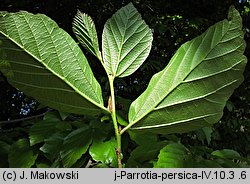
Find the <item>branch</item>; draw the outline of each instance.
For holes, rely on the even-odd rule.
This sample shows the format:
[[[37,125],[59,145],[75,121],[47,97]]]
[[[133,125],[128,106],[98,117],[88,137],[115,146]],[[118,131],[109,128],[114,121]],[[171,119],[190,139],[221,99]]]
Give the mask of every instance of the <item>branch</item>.
[[[36,115],[23,118],[11,120],[4,121],[0,121],[0,125],[3,124],[12,124],[21,122],[30,120],[35,119],[37,119],[44,116],[48,111],[53,111],[51,110],[47,110],[47,111],[41,114]]]

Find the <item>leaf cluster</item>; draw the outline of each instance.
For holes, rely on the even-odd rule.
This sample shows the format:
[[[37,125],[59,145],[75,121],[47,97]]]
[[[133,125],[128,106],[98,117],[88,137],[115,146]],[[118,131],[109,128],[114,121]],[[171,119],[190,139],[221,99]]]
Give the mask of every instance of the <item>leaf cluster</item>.
[[[2,132],[0,145],[1,149],[1,163],[0,167],[87,167],[116,167],[117,163],[117,159],[115,150],[116,144],[114,137],[112,135],[112,125],[105,120],[101,123],[100,119],[84,117],[74,118],[73,119],[69,116],[56,111],[52,111],[46,113],[42,120],[26,122],[22,127],[24,128],[14,129],[12,134],[9,132]],[[14,131],[19,131],[26,132],[22,135],[16,135]],[[8,135],[8,139],[6,139],[6,135]]]
[[[116,167],[117,163],[117,158],[115,150],[116,146],[116,142],[112,132],[112,127],[108,116],[103,116],[101,121],[92,117],[85,117],[81,116],[77,117],[65,114],[55,111],[48,112],[41,120],[25,122],[11,132],[2,132],[0,136],[0,157],[0,167],[34,167],[38,168],[61,167]],[[124,136],[123,143],[123,153],[124,167],[147,167],[151,168],[168,167],[172,168],[195,167],[248,167],[250,163],[248,159],[232,149],[226,149],[216,150],[211,143],[215,140],[214,131],[210,128],[205,128],[188,135],[192,137],[193,144],[186,144],[184,140],[190,139],[182,134],[182,138],[178,135],[158,135],[150,133],[144,134],[130,131]],[[17,136],[16,132],[23,132]]]
[[[239,13],[232,5],[229,10],[228,18],[216,23],[199,36],[183,44],[176,52],[163,70],[153,75],[145,91],[136,99],[132,103],[121,100],[127,110],[118,113],[114,85],[115,79],[127,77],[135,72],[141,66],[148,56],[152,45],[153,33],[132,3],[130,3],[116,12],[105,24],[102,36],[101,50],[94,22],[87,14],[78,12],[73,21],[73,30],[80,44],[99,61],[106,73],[109,85],[110,95],[108,102],[104,102],[101,85],[95,77],[86,57],[78,45],[69,34],[59,27],[55,21],[42,14],[33,14],[23,11],[16,13],[0,12],[0,69],[12,85],[20,89],[40,102],[60,111],[60,114],[48,113],[41,122],[32,125],[29,131],[29,138],[19,139],[11,145],[3,141],[4,153],[8,152],[8,160],[11,167],[30,167],[38,163],[39,156],[45,157],[52,167],[70,167],[86,165],[86,161],[101,163],[101,167],[106,166],[114,167],[121,164],[122,153],[132,140],[138,145],[131,153],[129,157],[123,156],[127,167],[143,166],[166,167],[197,167],[201,165],[217,167],[224,167],[233,166],[233,159],[242,160],[237,152],[228,149],[213,151],[201,148],[189,148],[181,144],[180,140],[174,136],[169,138],[166,134],[182,133],[212,125],[220,120],[227,101],[234,91],[243,82],[243,73],[247,60],[243,54],[245,49],[244,34],[242,30],[242,21]],[[77,114],[93,115],[93,119],[84,119],[80,122],[69,122],[64,120],[63,112]],[[204,128],[197,131],[197,135],[204,144],[204,136],[207,142],[211,142],[211,129]],[[99,125],[101,115],[103,120],[111,118],[115,132],[115,137],[109,134],[111,130],[110,123]],[[130,137],[127,141],[124,148],[121,148],[121,137],[128,131]],[[28,153],[19,162],[15,162],[17,150],[21,153]],[[182,16],[171,16],[174,21]],[[152,145],[144,143],[151,139]],[[39,151],[33,150],[36,146]],[[142,155],[147,150],[148,154]],[[145,131],[148,135],[144,137]]]

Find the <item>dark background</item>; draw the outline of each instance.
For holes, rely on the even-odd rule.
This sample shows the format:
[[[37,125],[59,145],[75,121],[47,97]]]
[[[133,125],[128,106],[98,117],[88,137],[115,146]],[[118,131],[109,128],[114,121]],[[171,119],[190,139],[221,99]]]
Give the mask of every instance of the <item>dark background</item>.
[[[116,95],[132,100],[139,96],[145,89],[152,75],[165,67],[173,54],[183,43],[197,36],[206,30],[208,27],[216,22],[226,18],[228,9],[230,5],[235,5],[240,12],[243,18],[243,24],[247,46],[245,53],[248,58],[250,57],[250,15],[249,11],[250,5],[249,1],[245,0],[226,0],[222,1],[214,0],[157,0],[148,0],[142,1],[138,0],[134,0],[133,3],[141,14],[143,18],[149,26],[154,31],[154,38],[153,45],[150,56],[142,67],[131,76],[123,79],[116,80]],[[90,15],[93,19],[96,26],[99,38],[101,38],[103,27],[106,21],[112,14],[131,1],[125,0],[42,0],[0,0],[0,10],[13,12],[23,10],[35,13],[41,13],[45,14],[54,20],[64,29],[75,38],[72,31],[72,20],[78,9]],[[250,148],[249,144],[250,138],[250,124],[249,120],[250,114],[250,87],[249,62],[244,73],[245,80],[241,86],[236,90],[230,99],[225,110],[222,120],[214,126],[218,135],[214,135],[217,148],[221,148],[230,146],[239,151],[244,155],[248,155]],[[0,121],[12,120],[17,123],[10,126],[18,126],[18,121],[18,119],[38,115],[44,112],[46,108],[39,109],[39,103],[32,99],[26,96],[9,85],[4,76],[0,72]],[[84,51],[97,78],[101,84],[104,92],[104,98],[108,97],[108,85],[102,69],[91,55]],[[216,136],[218,136],[218,140],[227,140],[223,142],[216,141]],[[244,141],[239,145],[239,140]]]

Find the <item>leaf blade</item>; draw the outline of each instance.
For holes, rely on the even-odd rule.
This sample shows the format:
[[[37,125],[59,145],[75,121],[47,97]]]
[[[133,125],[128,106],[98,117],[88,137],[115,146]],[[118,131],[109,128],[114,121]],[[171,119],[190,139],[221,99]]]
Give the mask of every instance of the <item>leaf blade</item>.
[[[89,150],[89,153],[93,159],[94,160],[98,162],[99,161],[103,163],[103,164],[110,165],[113,167],[116,167],[118,162],[117,160],[116,149],[116,142],[115,138],[113,138],[107,141],[103,141],[100,139],[94,140],[92,145],[91,146]]]
[[[107,69],[109,74],[118,77],[123,77],[127,76],[131,74],[138,69],[145,60],[149,54],[151,47],[153,38],[151,31],[147,25],[142,19],[141,16],[131,2],[128,5],[122,8],[115,13],[105,24],[103,33],[102,38],[102,45],[104,65],[105,65]]]
[[[0,69],[7,77],[9,82],[13,85],[39,101],[54,108],[67,112],[82,114],[83,111],[91,113],[95,111],[105,110],[102,98],[100,85],[96,80],[84,55],[72,38],[64,31],[58,27],[54,21],[44,15],[40,14],[35,15],[24,11],[16,13],[2,13],[0,19],[0,38],[1,42],[0,49]]]
[[[241,158],[240,154],[236,151],[228,149],[224,149],[220,150],[217,150],[212,152],[211,155],[219,158],[226,159],[231,159],[231,160],[235,159],[239,159]]]
[[[220,22],[211,27],[204,33],[200,36],[182,45],[175,54],[165,69],[153,76],[145,92],[134,101],[131,106],[129,112],[129,122],[133,129],[154,129],[158,133],[180,133],[189,131],[206,126],[210,126],[221,118],[226,101],[243,80],[243,73],[246,62],[246,58],[243,54],[245,46],[243,35],[240,15],[235,9],[231,7],[228,19]]]
[[[98,41],[97,34],[94,22],[91,17],[86,14],[81,12],[78,10],[76,15],[74,19],[73,20],[73,31],[75,34],[80,43],[89,51],[101,61],[101,53],[99,50],[99,45]]]
[[[27,139],[23,138],[18,140],[12,144],[10,150],[8,158],[9,166],[11,167],[20,168],[24,167],[29,168],[34,165],[36,160],[38,156],[38,154],[35,154],[29,144],[29,142]]]
[[[61,133],[60,131],[60,133],[56,133],[51,136],[48,138],[44,140],[44,144],[40,149],[45,155],[49,160],[53,162],[57,157],[58,159],[58,155],[60,155],[60,150],[63,144],[64,137],[67,136],[65,133]]]
[[[92,141],[92,136],[91,131],[88,126],[84,126],[86,127],[83,127],[73,131],[67,135],[64,139],[61,151],[60,152],[64,168],[65,167],[70,167],[78,161],[82,156],[82,155],[86,153]]]
[[[158,154],[158,159],[156,163],[154,164],[154,168],[181,168],[185,167],[185,163],[187,158],[188,158],[188,152],[186,148],[181,144],[177,143],[171,143],[162,148],[161,150],[159,156]]]

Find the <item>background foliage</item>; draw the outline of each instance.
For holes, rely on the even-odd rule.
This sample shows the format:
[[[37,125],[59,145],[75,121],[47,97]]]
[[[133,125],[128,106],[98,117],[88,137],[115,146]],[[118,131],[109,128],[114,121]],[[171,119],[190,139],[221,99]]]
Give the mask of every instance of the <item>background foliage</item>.
[[[102,117],[95,119],[87,117],[82,117],[60,113],[39,105],[36,101],[27,97],[21,92],[16,90],[7,83],[4,77],[0,74],[0,167],[112,167],[116,164],[112,127],[108,117]],[[244,73],[245,81],[235,92],[228,102],[224,111],[224,115],[220,122],[211,127],[204,128],[197,131],[184,134],[162,135],[161,136],[148,134],[142,136],[136,135],[130,132],[123,137],[124,161],[127,167],[249,167],[250,149],[249,143],[250,139],[250,85],[249,62]],[[228,7],[232,4],[241,12],[247,45],[245,53],[248,58],[250,57],[250,0],[228,0],[224,1],[206,0],[183,0],[169,1],[134,0],[133,3],[153,32],[154,39],[150,56],[144,64],[132,76],[115,80],[116,93],[119,97],[117,105],[122,114],[127,108],[130,102],[143,92],[153,74],[163,69],[179,46],[185,42],[199,35],[211,25],[227,16]],[[117,10],[130,1],[106,0],[85,1],[79,0],[56,0],[52,1],[46,0],[22,0],[18,1],[10,0],[1,0],[0,10],[11,11],[25,10],[34,13],[43,13],[55,20],[60,26],[74,37],[72,29],[72,20],[78,9],[90,15],[94,20],[99,38],[101,38],[104,22]],[[104,92],[104,101],[107,101],[109,91],[107,82],[102,68],[91,54],[84,51],[89,60],[96,77],[101,84]],[[81,144],[68,146],[77,139],[85,139]],[[98,137],[93,137],[93,133],[100,132]],[[85,137],[81,137],[81,132],[85,132]],[[21,154],[23,159],[18,159]]]

